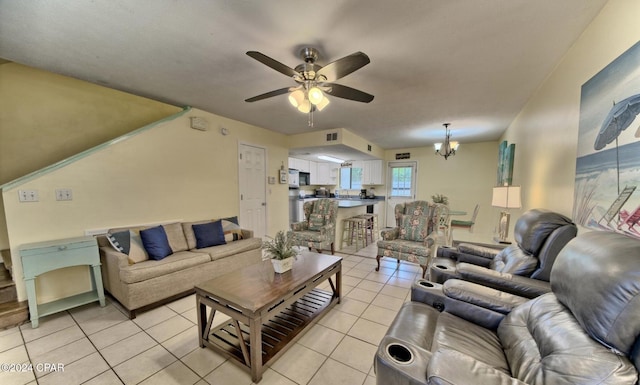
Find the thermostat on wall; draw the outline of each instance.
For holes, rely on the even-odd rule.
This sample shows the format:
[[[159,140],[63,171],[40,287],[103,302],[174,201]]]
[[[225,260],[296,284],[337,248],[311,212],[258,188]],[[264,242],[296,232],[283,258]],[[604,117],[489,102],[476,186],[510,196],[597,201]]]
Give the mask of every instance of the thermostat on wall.
[[[191,128],[203,131],[207,131],[208,129],[208,122],[204,119],[200,117],[191,117]]]

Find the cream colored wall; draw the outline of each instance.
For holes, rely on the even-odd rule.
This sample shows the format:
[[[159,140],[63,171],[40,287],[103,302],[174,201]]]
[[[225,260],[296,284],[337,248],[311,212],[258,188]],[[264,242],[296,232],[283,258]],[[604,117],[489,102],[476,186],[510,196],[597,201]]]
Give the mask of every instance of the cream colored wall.
[[[612,0],[602,10],[569,51],[506,131],[504,138],[511,143],[516,143],[516,150],[514,170],[514,184],[522,186],[523,210],[539,207],[547,208],[559,212],[568,216],[572,215],[581,87],[587,81],[640,39],[640,24],[637,19],[640,14],[640,2],[633,0]]]
[[[178,112],[181,108],[74,79],[10,62],[0,64],[0,136],[0,185],[37,170],[162,118]],[[0,202],[0,250],[9,248],[3,206]]]
[[[480,204],[480,208],[473,234],[463,230],[454,230],[454,239],[459,240],[465,240],[490,243],[498,217],[498,211],[491,206],[492,187],[496,185],[496,177],[498,146],[498,142],[483,142],[481,143],[462,143],[456,155],[445,160],[442,156],[435,155],[433,147],[424,147],[387,150],[384,155],[387,162],[395,161],[395,154],[409,152],[410,156],[409,161],[417,161],[417,199],[431,201],[431,196],[435,194],[442,194],[448,197],[450,209],[467,211],[468,215],[459,218],[464,219],[470,217],[476,204]]]
[[[276,176],[282,162],[287,162],[288,152],[284,135],[194,109],[185,115],[95,152],[83,159],[3,192],[8,226],[8,233],[17,278],[22,275],[17,248],[24,243],[84,235],[85,230],[173,220],[192,220],[237,215],[239,211],[238,168],[238,146],[240,142],[265,147],[267,154],[267,175]],[[39,279],[39,299],[44,302],[88,290],[85,272],[63,271],[51,272]],[[288,212],[287,185],[268,185],[267,208],[267,234],[288,228],[288,215],[279,214]],[[17,203],[17,189],[37,189],[41,200],[34,203]],[[210,130],[206,132],[190,129],[190,116],[203,117],[209,122]],[[58,188],[72,188],[74,200],[66,202],[55,201],[54,191]],[[25,300],[24,283],[18,278],[17,284],[19,300]],[[221,127],[227,128],[230,134],[223,136],[220,132]]]

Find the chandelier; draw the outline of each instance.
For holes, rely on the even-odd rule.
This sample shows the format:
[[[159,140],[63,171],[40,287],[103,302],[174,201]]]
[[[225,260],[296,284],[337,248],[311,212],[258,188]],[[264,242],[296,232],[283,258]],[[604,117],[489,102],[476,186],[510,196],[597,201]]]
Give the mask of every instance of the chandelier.
[[[455,141],[451,141],[450,138],[451,134],[449,129],[450,123],[444,123],[445,131],[445,139],[444,143],[435,143],[434,145],[435,149],[435,153],[438,155],[444,156],[445,160],[450,156],[454,156],[459,146],[459,142]]]
[[[313,111],[322,111],[331,101],[325,96],[323,91],[320,86],[319,87],[315,81],[306,81],[303,85],[296,90],[290,93],[288,98],[291,105],[298,109],[300,112],[309,114],[309,126],[313,127]],[[322,87],[328,89],[330,87]]]

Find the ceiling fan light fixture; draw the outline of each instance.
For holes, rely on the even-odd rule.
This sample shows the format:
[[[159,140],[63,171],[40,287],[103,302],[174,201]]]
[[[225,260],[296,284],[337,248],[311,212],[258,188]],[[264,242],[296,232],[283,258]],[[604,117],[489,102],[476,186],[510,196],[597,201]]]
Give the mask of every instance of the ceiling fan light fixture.
[[[299,111],[303,113],[309,113],[311,110],[311,104],[308,99],[304,99],[297,108],[298,108]]]
[[[322,111],[326,106],[330,104],[330,100],[328,98],[324,97],[321,102],[315,105],[318,111]]]
[[[315,86],[312,86],[308,91],[308,96],[309,100],[312,104],[317,105],[321,103],[324,98],[325,100],[322,90]]]
[[[298,108],[303,102],[305,98],[304,92],[301,90],[298,90],[291,92],[288,98],[290,103],[295,107]]]

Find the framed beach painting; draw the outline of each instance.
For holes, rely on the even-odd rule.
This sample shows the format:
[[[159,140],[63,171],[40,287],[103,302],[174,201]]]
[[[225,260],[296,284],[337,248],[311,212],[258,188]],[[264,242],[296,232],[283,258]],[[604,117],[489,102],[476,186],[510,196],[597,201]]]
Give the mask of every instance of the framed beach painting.
[[[619,232],[640,238],[640,176],[640,83],[640,42],[638,42],[586,82],[581,89],[580,111],[573,216],[576,223],[589,228]]]

